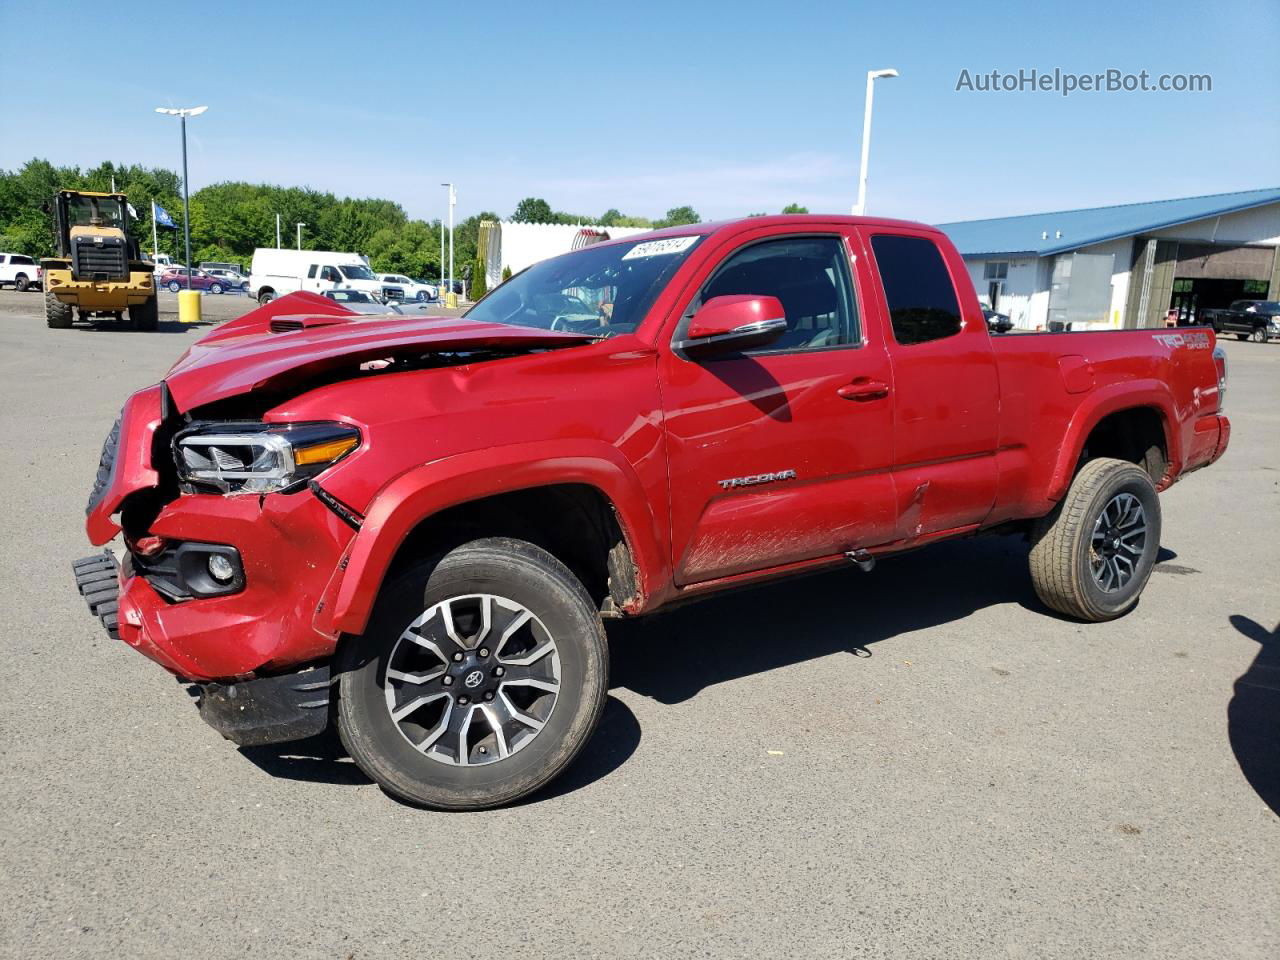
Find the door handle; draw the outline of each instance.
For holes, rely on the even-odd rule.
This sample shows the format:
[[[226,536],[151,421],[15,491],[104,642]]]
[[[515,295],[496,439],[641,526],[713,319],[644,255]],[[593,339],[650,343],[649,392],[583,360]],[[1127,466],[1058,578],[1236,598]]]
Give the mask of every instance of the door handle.
[[[865,401],[883,398],[889,394],[889,385],[879,380],[860,379],[838,388],[837,393],[843,398],[855,401]]]

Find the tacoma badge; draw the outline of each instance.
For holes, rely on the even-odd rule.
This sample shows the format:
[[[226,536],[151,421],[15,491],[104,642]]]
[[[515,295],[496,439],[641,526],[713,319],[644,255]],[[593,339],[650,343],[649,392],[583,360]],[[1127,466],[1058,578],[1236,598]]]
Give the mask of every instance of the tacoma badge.
[[[786,480],[795,479],[797,475],[794,468],[780,471],[727,479],[718,482],[723,489],[729,489]]]

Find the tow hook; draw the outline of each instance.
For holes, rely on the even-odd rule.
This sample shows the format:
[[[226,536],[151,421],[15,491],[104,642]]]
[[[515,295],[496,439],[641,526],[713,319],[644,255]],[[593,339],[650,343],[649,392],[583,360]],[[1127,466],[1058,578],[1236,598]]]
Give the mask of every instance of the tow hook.
[[[861,549],[856,549],[851,551],[846,552],[845,556],[851,561],[863,572],[868,573],[872,571],[876,564],[876,559],[865,550]]]

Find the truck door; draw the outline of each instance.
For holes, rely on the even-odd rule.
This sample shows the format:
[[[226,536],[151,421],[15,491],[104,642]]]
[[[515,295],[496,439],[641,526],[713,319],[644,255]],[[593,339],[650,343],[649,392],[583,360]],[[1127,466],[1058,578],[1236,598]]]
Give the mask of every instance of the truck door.
[[[980,523],[991,510],[996,493],[999,414],[999,386],[989,335],[963,263],[948,244],[946,257],[930,231],[871,226],[859,228],[879,278],[873,303],[867,306],[880,314],[879,329],[884,330],[894,385],[894,458],[898,538],[908,540]]]
[[[852,274],[847,236],[837,226],[825,231],[798,227],[793,231],[757,231],[726,240],[691,286],[671,341],[679,341],[697,307],[716,296],[744,294],[776,296],[784,306],[788,329],[780,339],[760,349],[695,361],[668,346],[661,349],[661,379],[669,461],[673,564],[677,584],[691,584],[841,553],[893,539],[896,521],[892,461],[891,369],[883,342],[865,331]]]

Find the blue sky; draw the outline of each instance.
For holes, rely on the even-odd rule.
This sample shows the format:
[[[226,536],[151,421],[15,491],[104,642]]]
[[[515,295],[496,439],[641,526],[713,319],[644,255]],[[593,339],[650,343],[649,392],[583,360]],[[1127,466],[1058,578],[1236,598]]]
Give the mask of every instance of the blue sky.
[[[865,75],[870,68],[897,67],[901,77],[877,83],[868,212],[936,222],[1280,185],[1280,5],[1273,1],[1203,3],[962,4],[816,2],[606,2],[296,3],[59,3],[59,17],[16,0],[0,0],[2,22],[31,18],[37,29],[0,52],[0,168],[11,169],[34,156],[87,167],[103,160],[179,167],[178,122],[153,114],[154,106],[209,104],[209,113],[189,122],[192,187],[229,179],[306,185],[344,195],[389,197],[420,218],[442,215],[445,179],[458,183],[458,217],[489,208],[506,217],[524,195],[543,196],[557,209],[596,215],[613,206],[631,215],[659,216],[670,207],[688,203],[707,219],[776,210],[792,200],[818,211],[846,212],[856,193]],[[957,93],[960,71],[1055,69],[1076,72],[1210,73],[1212,93]],[[456,123],[446,132],[441,104],[447,98]],[[51,46],[64,69],[50,69]]]

